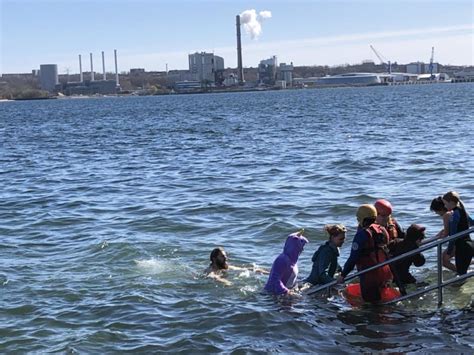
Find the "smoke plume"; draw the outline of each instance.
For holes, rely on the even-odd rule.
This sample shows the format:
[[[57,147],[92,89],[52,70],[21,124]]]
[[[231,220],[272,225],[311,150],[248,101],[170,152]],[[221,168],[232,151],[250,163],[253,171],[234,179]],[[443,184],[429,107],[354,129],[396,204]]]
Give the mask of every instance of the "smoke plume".
[[[246,33],[250,35],[252,39],[256,39],[261,34],[262,30],[261,21],[272,17],[271,11],[262,11],[257,14],[256,9],[249,9],[251,10],[246,10],[240,14],[241,23],[244,27]]]

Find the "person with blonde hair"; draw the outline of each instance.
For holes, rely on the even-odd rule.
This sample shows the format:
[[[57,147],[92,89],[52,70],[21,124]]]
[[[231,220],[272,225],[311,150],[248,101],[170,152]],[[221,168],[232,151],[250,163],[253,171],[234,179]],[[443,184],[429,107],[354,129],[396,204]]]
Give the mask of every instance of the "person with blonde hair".
[[[449,222],[449,234],[450,236],[469,229],[469,226],[474,224],[474,221],[470,218],[458,193],[454,191],[450,191],[443,196],[442,199],[445,206],[448,211],[452,211]],[[448,247],[448,255],[454,249],[456,271],[458,275],[466,274],[472,259],[474,246],[469,234],[465,236],[449,242]]]
[[[339,249],[344,243],[346,235],[346,227],[341,224],[332,224],[324,226],[324,230],[328,236],[328,241],[321,245],[312,257],[313,266],[310,275],[304,280],[314,285],[329,283],[334,280],[335,273],[341,271],[341,267],[338,263],[338,258],[340,254]]]

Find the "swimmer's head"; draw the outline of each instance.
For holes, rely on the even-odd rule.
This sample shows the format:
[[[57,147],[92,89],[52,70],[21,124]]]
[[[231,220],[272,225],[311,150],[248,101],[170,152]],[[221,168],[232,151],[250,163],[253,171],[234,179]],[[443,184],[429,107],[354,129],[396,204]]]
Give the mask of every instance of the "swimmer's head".
[[[224,249],[220,247],[213,249],[210,255],[211,266],[213,266],[218,269],[220,270],[224,269],[228,269],[227,257],[226,253]]]

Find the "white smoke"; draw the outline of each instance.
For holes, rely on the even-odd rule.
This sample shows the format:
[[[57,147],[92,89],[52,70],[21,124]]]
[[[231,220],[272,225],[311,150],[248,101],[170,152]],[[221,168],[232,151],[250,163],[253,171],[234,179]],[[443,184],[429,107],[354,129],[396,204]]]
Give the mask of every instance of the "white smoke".
[[[252,39],[256,39],[260,35],[262,31],[261,20],[267,19],[272,17],[271,11],[262,11],[257,14],[256,9],[249,9],[251,10],[246,10],[241,13],[240,16],[241,23],[244,27],[246,33],[250,35]]]

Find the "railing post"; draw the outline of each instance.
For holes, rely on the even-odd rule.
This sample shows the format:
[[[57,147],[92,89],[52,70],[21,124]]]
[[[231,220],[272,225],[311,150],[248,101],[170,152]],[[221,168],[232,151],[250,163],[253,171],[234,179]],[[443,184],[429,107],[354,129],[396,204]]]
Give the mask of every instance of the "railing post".
[[[442,306],[443,300],[443,287],[441,286],[443,282],[442,267],[442,244],[438,244],[437,247],[437,260],[438,282],[438,307]]]

